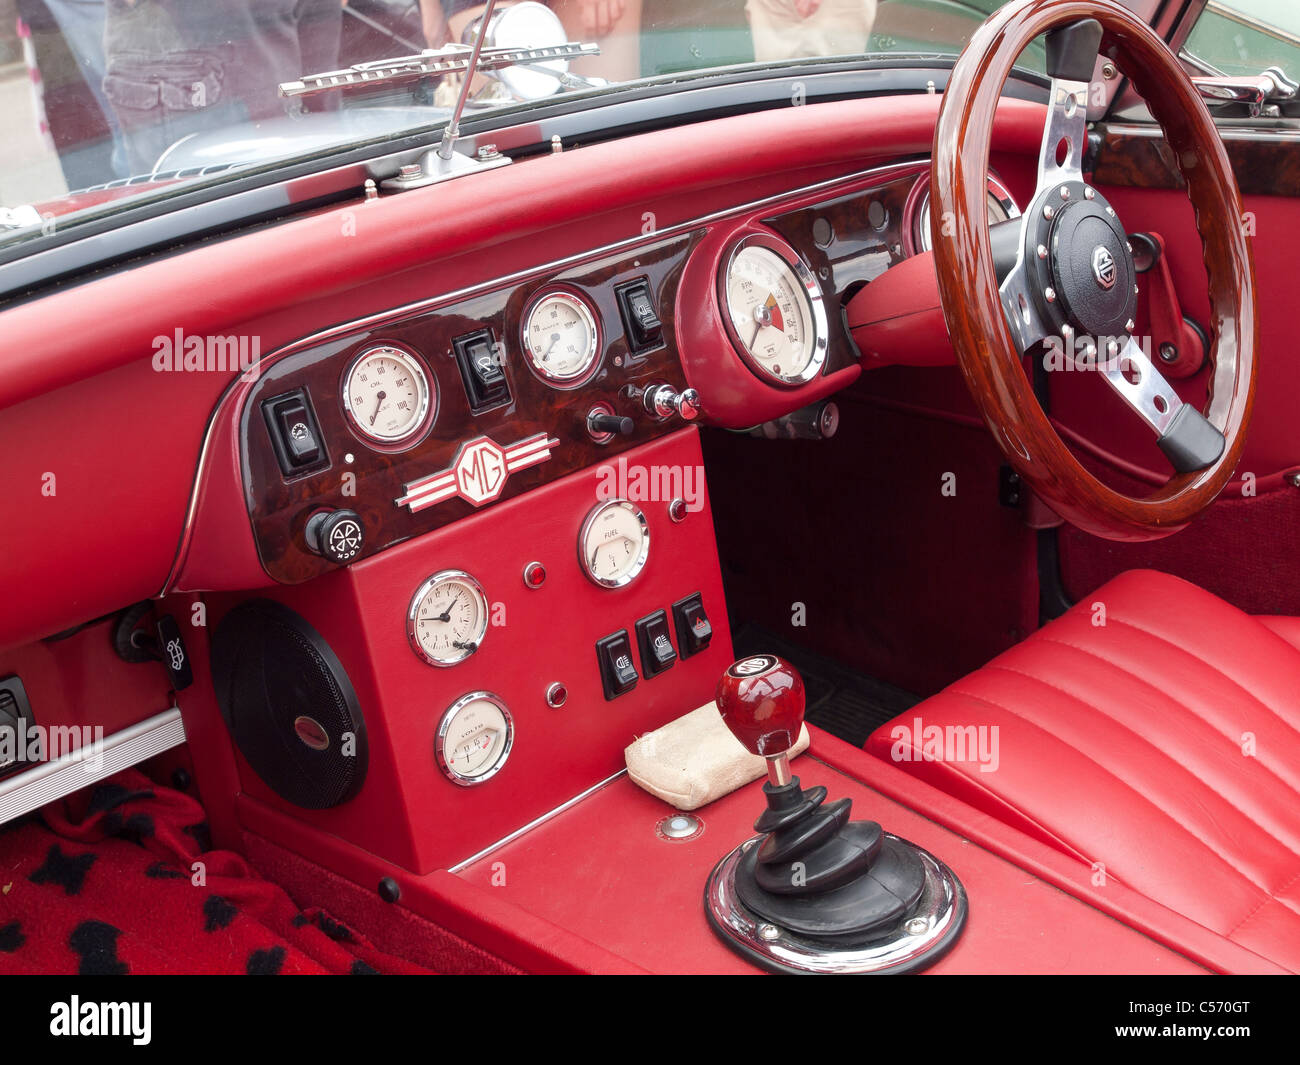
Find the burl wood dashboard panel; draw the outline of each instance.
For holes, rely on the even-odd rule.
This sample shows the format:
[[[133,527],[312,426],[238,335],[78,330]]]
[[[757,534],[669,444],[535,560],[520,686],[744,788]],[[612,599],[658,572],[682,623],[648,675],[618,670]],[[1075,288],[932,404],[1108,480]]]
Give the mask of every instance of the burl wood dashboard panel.
[[[268,576],[283,584],[299,584],[337,568],[307,547],[307,519],[324,509],[350,509],[359,515],[366,539],[354,562],[680,428],[680,418],[656,419],[647,413],[637,394],[649,385],[663,383],[680,392],[698,379],[708,421],[709,365],[739,365],[735,352],[716,349],[721,333],[690,334],[690,315],[681,311],[698,303],[681,285],[742,233],[759,227],[784,238],[810,267],[827,302],[830,338],[823,379],[854,366],[858,356],[842,320],[842,302],[854,290],[913,252],[910,236],[920,165],[874,179],[860,178],[836,192],[792,196],[782,208],[740,212],[731,220],[711,219],[659,239],[549,272],[541,271],[422,310],[389,317],[285,356],[271,365],[249,389],[242,407],[239,434],[243,492],[260,561]],[[431,385],[437,405],[427,435],[403,451],[375,446],[354,429],[344,409],[343,381],[350,364],[365,350],[390,345],[415,355]],[[553,289],[580,295],[596,310],[602,347],[592,376],[575,389],[555,388],[533,371],[521,346],[522,320],[534,298]],[[502,449],[542,435],[550,442],[546,461],[510,472],[499,495],[479,506],[457,495],[416,512],[399,503],[408,485],[451,469],[466,442],[486,436]],[[306,474],[286,474],[280,466],[262,405],[300,388],[309,396],[329,464]],[[510,403],[474,414],[454,355],[453,340],[486,329],[497,343],[511,395]],[[663,330],[663,345],[648,351],[632,352],[615,290],[636,278],[647,280]],[[604,443],[593,441],[586,428],[587,413],[598,403],[634,420],[635,430]],[[747,371],[740,372],[743,388],[769,395],[759,409],[781,405],[782,396]],[[807,401],[792,390],[783,414]]]
[[[358,559],[471,514],[480,508],[457,496],[417,513],[397,504],[406,484],[450,468],[463,441],[487,435],[503,448],[543,432],[556,441],[547,461],[509,475],[496,501],[513,498],[541,484],[679,428],[680,420],[653,420],[623,389],[663,381],[678,390],[686,387],[670,317],[683,265],[699,234],[688,234],[521,284],[499,288],[440,309],[370,329],[298,353],[278,362],[257,382],[244,406],[241,434],[245,493],[260,559],[268,574],[281,583],[300,583],[337,567],[308,549],[304,531],[308,517],[324,507],[356,510],[365,530],[365,544]],[[342,376],[358,353],[387,343],[418,355],[438,399],[429,435],[409,449],[395,454],[373,448],[349,427],[341,401]],[[584,295],[598,311],[603,333],[603,353],[593,378],[577,389],[552,388],[528,368],[520,345],[521,315],[535,293],[556,287]],[[328,468],[299,477],[286,477],[279,466],[262,413],[262,402],[299,387],[308,390],[329,460]],[[505,349],[502,364],[513,397],[509,404],[474,415],[452,351],[453,339],[486,328]],[[616,302],[615,285],[640,277],[648,278],[664,327],[664,346],[632,359]],[[600,446],[586,432],[586,413],[598,401],[635,419],[635,430]]]

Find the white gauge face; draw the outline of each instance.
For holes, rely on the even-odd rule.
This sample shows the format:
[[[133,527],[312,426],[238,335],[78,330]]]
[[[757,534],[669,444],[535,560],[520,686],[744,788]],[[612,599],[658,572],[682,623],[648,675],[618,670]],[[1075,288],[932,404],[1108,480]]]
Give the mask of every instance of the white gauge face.
[[[582,381],[593,368],[599,351],[600,336],[594,313],[586,303],[577,297],[565,292],[552,292],[535,301],[527,312],[523,327],[523,343],[531,365],[543,379],[559,387],[571,386]]]
[[[463,695],[445,713],[439,725],[434,751],[440,768],[453,782],[463,786],[481,784],[499,772],[506,762],[513,742],[513,725],[511,715],[500,697],[484,690]]]
[[[408,638],[415,653],[427,663],[436,666],[449,666],[463,661],[477,650],[486,633],[488,622],[488,605],[482,589],[477,580],[464,571],[446,570],[432,576],[417,589],[408,611],[407,624]]]
[[[1020,216],[1020,212],[1008,192],[990,178],[986,201],[986,211],[987,223],[991,226]],[[932,242],[930,218],[930,201],[927,193],[917,212],[914,237],[919,251],[930,251]]]
[[[814,297],[794,266],[772,250],[759,244],[745,244],[730,258],[725,279],[726,312],[746,359],[760,374],[780,384],[800,384],[814,377],[826,355],[825,317],[819,293]]]
[[[352,426],[365,438],[384,444],[402,443],[414,436],[426,421],[432,399],[428,379],[414,356],[396,347],[377,347],[363,352],[348,369],[343,388],[343,403]]]
[[[648,557],[649,533],[645,516],[639,508],[625,500],[612,500],[593,509],[584,521],[579,538],[579,557],[584,570],[591,580],[603,587],[618,588],[630,583],[642,570]]]

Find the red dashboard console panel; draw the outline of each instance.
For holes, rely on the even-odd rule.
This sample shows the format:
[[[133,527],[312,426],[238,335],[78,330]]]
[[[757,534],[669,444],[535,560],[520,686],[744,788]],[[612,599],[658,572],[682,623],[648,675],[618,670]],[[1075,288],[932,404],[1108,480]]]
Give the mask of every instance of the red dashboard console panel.
[[[940,303],[932,253],[925,250],[890,269],[859,291],[847,304],[847,321],[853,337],[869,366],[896,364],[914,366],[955,365],[955,357]]]
[[[366,781],[357,797],[330,810],[300,810],[279,797],[240,759],[240,785],[247,796],[288,816],[302,837],[329,833],[418,874],[446,867],[470,856],[623,768],[622,749],[636,737],[694,709],[706,700],[733,656],[697,429],[689,427],[303,585],[276,588],[266,593],[299,613],[325,638],[349,675],[364,715],[370,757]],[[437,669],[416,656],[407,638],[407,612],[416,589],[434,572],[462,569],[478,580],[487,598],[491,622],[477,651],[458,665]],[[623,628],[636,648],[635,623],[695,593],[701,593],[714,634],[707,648],[688,657],[676,636],[670,637],[680,657],[671,668],[648,678],[640,654],[633,652],[639,679],[632,691],[606,700],[595,643]],[[445,711],[460,697],[478,690],[502,698],[514,721],[514,741],[507,762],[495,776],[475,786],[458,786],[438,769],[434,740]],[[645,513],[651,545],[643,570],[625,588],[605,589],[587,577],[579,563],[578,538],[585,517],[612,494],[629,498]],[[689,508],[683,521],[672,522],[662,486],[680,484]],[[547,579],[536,589],[525,586],[524,570],[534,560],[545,566]],[[557,682],[568,690],[563,707],[548,707],[547,690]],[[213,627],[237,600],[223,595],[209,617]],[[310,853],[300,838],[274,838],[282,846]]]
[[[871,736],[868,751],[1074,856],[1095,870],[1278,964],[1300,972],[1300,884],[1295,875],[1300,833],[1300,758],[1294,740],[1300,721],[1295,695],[1300,679],[1300,650],[1276,628],[1295,638],[1295,625],[1266,625],[1191,584],[1154,571],[1134,571],[1117,578],[1047,628]],[[997,763],[937,744],[940,737],[977,737],[983,729]]]

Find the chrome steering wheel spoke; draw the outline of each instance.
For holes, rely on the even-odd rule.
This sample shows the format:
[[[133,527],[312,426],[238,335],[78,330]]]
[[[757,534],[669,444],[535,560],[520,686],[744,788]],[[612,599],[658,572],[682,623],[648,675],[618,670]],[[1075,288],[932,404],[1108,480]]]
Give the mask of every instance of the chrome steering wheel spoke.
[[[1050,331],[1039,311],[1030,288],[1030,280],[1022,262],[1018,261],[999,285],[999,291],[1005,315],[1018,351],[1022,356],[1048,338]]]
[[[1129,336],[1117,355],[1104,360],[1099,357],[1097,369],[1111,388],[1148,426],[1159,437],[1165,436],[1184,403],[1134,338]]]
[[[1089,82],[1058,78],[1052,78],[1050,89],[1050,104],[1040,150],[1037,184],[1039,197],[1045,189],[1069,182],[1082,181],[1082,161],[1086,146],[1086,129]]]

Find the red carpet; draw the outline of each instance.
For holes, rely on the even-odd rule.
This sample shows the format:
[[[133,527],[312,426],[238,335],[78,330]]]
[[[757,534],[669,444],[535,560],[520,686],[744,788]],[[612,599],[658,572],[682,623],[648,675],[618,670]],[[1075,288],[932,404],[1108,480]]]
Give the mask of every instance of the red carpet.
[[[420,973],[428,971],[382,952],[321,909],[300,910],[281,888],[261,878],[239,854],[208,849],[204,810],[192,797],[157,785],[137,770],[128,770],[16,823],[0,827],[0,973],[55,974],[322,974]]]

